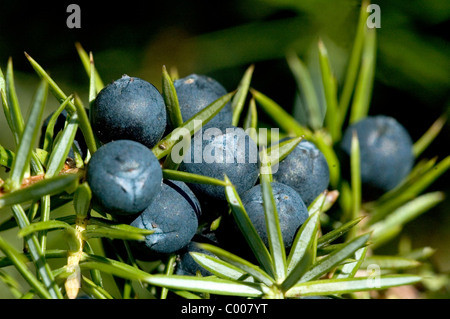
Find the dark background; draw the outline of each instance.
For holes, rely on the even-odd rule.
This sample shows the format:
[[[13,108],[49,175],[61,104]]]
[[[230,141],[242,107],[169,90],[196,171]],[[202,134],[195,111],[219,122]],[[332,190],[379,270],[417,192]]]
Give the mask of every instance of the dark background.
[[[259,0],[223,1],[178,1],[164,2],[134,1],[129,4],[101,1],[78,1],[81,11],[81,29],[70,29],[66,26],[67,6],[74,1],[46,2],[31,2],[3,1],[0,5],[0,65],[4,69],[8,58],[13,57],[15,71],[32,72],[23,52],[27,52],[45,68],[60,83],[67,83],[81,91],[85,90],[86,78],[74,46],[75,42],[80,42],[86,50],[94,53],[96,65],[106,83],[116,79],[125,73],[142,76],[159,87],[161,66],[177,67],[181,76],[194,72],[212,74],[229,89],[234,89],[247,66],[253,63],[257,65],[252,85],[287,108],[292,108],[295,84],[284,59],[285,49],[293,47],[307,62],[311,54],[311,48],[319,35],[326,38],[337,49],[329,48],[339,81],[344,74],[347,55],[352,44],[360,1],[350,0],[329,1]],[[401,2],[380,1],[382,27],[378,31],[377,74],[370,113],[387,113],[398,118],[409,130],[413,138],[418,138],[440,114],[448,110],[450,64],[448,31],[450,11],[447,1],[423,1]]]
[[[327,45],[338,81],[342,84],[347,59],[353,40],[360,2],[352,0],[327,1],[263,0],[228,0],[224,1],[128,1],[71,1],[81,6],[81,29],[69,29],[66,25],[68,1],[53,2],[37,1],[3,1],[0,5],[0,66],[4,72],[9,56],[13,61],[22,108],[26,109],[38,80],[24,55],[24,50],[46,69],[67,94],[77,92],[85,96],[88,89],[88,80],[75,48],[75,42],[80,42],[85,49],[93,52],[97,69],[106,84],[125,74],[141,77],[160,87],[162,66],[176,67],[181,77],[194,72],[212,75],[229,90],[235,89],[246,68],[254,62],[256,68],[251,85],[269,96],[289,111],[293,110],[296,84],[284,57],[287,49],[292,48],[307,62],[314,72],[314,50],[318,36],[322,37]],[[381,0],[376,2],[381,7],[381,28],[377,30],[377,68],[370,114],[386,114],[397,118],[409,131],[415,142],[441,114],[449,114],[450,60],[449,32],[450,2],[443,0],[391,1]],[[408,225],[406,230],[415,246],[430,246],[439,248],[434,260],[442,272],[450,271],[449,231],[450,220],[448,195],[446,201]],[[426,158],[437,156],[441,159],[449,154],[450,129],[448,122],[439,136],[421,157]],[[427,190],[443,190],[450,195],[448,172]],[[0,144],[11,146],[4,119],[0,124]],[[51,100],[48,112],[54,107]]]

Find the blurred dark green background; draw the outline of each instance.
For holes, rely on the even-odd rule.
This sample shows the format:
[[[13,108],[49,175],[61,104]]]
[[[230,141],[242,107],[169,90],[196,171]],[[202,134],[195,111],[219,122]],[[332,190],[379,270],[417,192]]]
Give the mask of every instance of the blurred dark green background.
[[[23,53],[25,51],[41,64],[67,93],[77,92],[83,97],[87,96],[88,80],[75,49],[75,42],[80,42],[85,49],[94,53],[95,63],[105,83],[109,83],[124,74],[141,77],[160,87],[162,64],[169,69],[176,67],[181,77],[193,72],[209,74],[221,82],[229,90],[235,89],[246,68],[253,63],[256,67],[251,86],[269,96],[290,111],[294,111],[296,84],[284,58],[287,49],[294,49],[308,64],[315,80],[318,75],[316,49],[318,36],[323,39],[328,48],[336,75],[341,84],[354,35],[361,1],[353,0],[228,0],[224,1],[132,1],[128,2],[98,1],[62,1],[58,3],[10,1],[2,1],[0,5],[0,66],[4,71],[9,57],[13,58],[19,98],[25,113],[38,80]],[[407,128],[414,140],[418,139],[441,114],[449,114],[450,62],[449,28],[450,24],[450,0],[386,1],[380,0],[375,3],[381,7],[381,26],[377,34],[378,47],[376,77],[370,113],[393,115]],[[439,248],[433,259],[441,272],[450,272],[449,215],[450,202],[447,195],[446,201],[407,226],[406,231],[415,247],[428,246]],[[441,134],[422,156],[428,158],[437,156],[441,159],[449,154],[450,127],[447,123]],[[67,7],[72,2],[81,7],[81,29],[69,29],[66,25]],[[4,116],[0,114],[0,143],[6,147],[13,147]],[[449,176],[448,172],[427,190],[444,190],[450,196]],[[56,107],[56,100],[49,98],[47,114]],[[396,241],[389,248],[396,250]]]

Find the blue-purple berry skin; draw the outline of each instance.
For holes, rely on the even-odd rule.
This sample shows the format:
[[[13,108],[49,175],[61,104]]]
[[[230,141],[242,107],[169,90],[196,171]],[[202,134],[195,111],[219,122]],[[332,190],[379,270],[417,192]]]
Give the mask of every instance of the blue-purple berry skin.
[[[306,206],[299,194],[292,188],[284,184],[276,182],[271,183],[276,206],[284,245],[286,249],[290,249],[296,234],[298,230],[308,217],[308,211]],[[241,200],[248,215],[257,232],[265,244],[268,246],[268,242],[267,227],[266,227],[261,184],[260,183],[241,195]]]
[[[161,191],[150,205],[130,223],[131,226],[154,231],[154,233],[146,236],[145,241],[139,242],[133,242],[133,248],[141,258],[149,257],[160,254],[170,254],[178,251],[188,245],[196,233],[198,226],[198,212],[196,212],[198,202],[193,206],[192,201],[188,200],[184,192],[189,192],[189,188],[182,182],[178,181],[171,181],[171,183],[163,183]]]
[[[222,180],[227,176],[236,188],[238,193],[242,193],[254,186],[259,176],[259,162],[256,144],[242,128],[222,124],[216,128],[203,129],[203,137],[200,146],[197,146],[196,142],[192,139],[190,151],[185,156],[180,165],[180,170],[195,174],[211,177]],[[196,195],[215,200],[226,200],[224,187],[207,184],[193,183],[189,185]]]
[[[411,137],[405,128],[395,119],[391,117],[383,115],[369,116],[349,126],[344,133],[341,144],[342,149],[349,158],[351,151],[352,132],[356,132],[358,138],[360,150],[360,159],[361,181],[363,185],[375,190],[384,191],[389,191],[398,185],[408,175],[412,168],[414,163],[413,144]]]
[[[137,142],[129,140],[118,140],[102,145],[92,156],[88,165],[86,179],[92,191],[94,201],[99,206],[102,211],[114,215],[130,215],[139,213],[148,207],[161,190],[162,178],[162,171],[159,162],[150,149],[143,145]]]
[[[177,95],[183,121],[187,121],[210,104],[227,93],[226,89],[216,80],[206,75],[191,74],[185,77],[174,81],[174,85]],[[231,103],[228,102],[219,112],[217,115],[204,125],[205,128],[211,127],[215,127],[220,124],[224,123],[230,125],[232,121],[232,112]]]
[[[150,83],[137,77],[124,76],[108,85],[99,92],[92,107],[91,121],[94,132],[98,138],[103,143],[107,143],[114,140],[127,139],[136,141],[150,148],[154,146],[163,136],[167,123],[167,116],[164,100],[157,88]]]
[[[273,175],[273,180],[287,185],[295,189],[300,195],[306,205],[309,206],[319,194],[328,188],[330,176],[328,164],[322,152],[312,143],[306,140],[302,140],[291,152],[288,156],[279,163],[278,169]]]
[[[196,276],[198,272],[203,276],[209,276],[214,275],[210,271],[199,265],[190,254],[192,252],[198,252],[213,257],[218,258],[213,254],[206,250],[199,248],[194,241],[191,241],[181,252],[179,257],[179,261],[177,265],[176,272],[177,275]]]
[[[186,183],[180,181],[172,180],[168,180],[166,179],[162,182],[174,190],[180,195],[183,197],[183,200],[187,201],[196,214],[197,218],[200,218],[202,214],[201,204],[195,195],[192,191],[187,185]]]

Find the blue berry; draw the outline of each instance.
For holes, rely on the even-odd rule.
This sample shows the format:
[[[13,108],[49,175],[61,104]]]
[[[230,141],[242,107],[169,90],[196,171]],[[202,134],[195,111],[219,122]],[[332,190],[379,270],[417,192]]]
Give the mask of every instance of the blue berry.
[[[215,255],[208,251],[198,247],[195,242],[191,241],[180,253],[179,261],[177,265],[176,274],[179,275],[185,275],[196,276],[198,272],[203,276],[210,276],[214,274],[204,268],[198,264],[190,254],[192,252],[197,252],[205,254],[213,257],[217,257]]]
[[[203,75],[192,74],[181,79],[174,80],[174,85],[178,98],[183,121],[187,121],[211,103],[213,102],[227,93],[226,89],[218,82],[210,77]],[[227,103],[221,111],[212,119],[204,125],[205,128],[214,127],[222,123],[231,125],[232,117],[232,111],[231,104]]]
[[[152,84],[139,78],[126,76],[121,78],[108,85],[99,92],[92,107],[92,126],[95,134],[102,143],[107,143],[114,140],[127,139],[136,141],[150,148],[154,146],[160,140],[164,133],[166,126],[167,117],[165,104],[162,96],[158,90]]]
[[[284,245],[287,250],[291,247],[297,231],[309,216],[307,208],[299,194],[292,188],[284,184],[277,182],[271,182],[273,192],[279,220]],[[257,232],[260,236],[264,243],[268,246],[268,239],[262,195],[261,184],[260,183],[241,195],[241,200],[247,213]]]
[[[322,152],[312,143],[306,140],[302,140],[287,157],[280,162],[278,166],[278,170],[273,174],[273,180],[287,185],[295,189],[300,195],[306,205],[309,206],[319,194],[328,188],[330,175],[328,164]]]
[[[188,245],[195,234],[198,227],[199,204],[195,197],[185,183],[178,181],[165,181],[162,186],[161,190],[153,202],[135,219],[129,225],[143,229],[154,230],[154,233],[147,236],[144,242],[133,242],[132,245],[138,256],[149,257],[156,254],[169,254],[177,251]]]
[[[227,176],[236,188],[238,193],[242,193],[254,186],[259,176],[258,153],[256,144],[242,128],[221,124],[220,127],[203,130],[203,137],[198,147],[195,139],[201,136],[196,134],[191,142],[190,151],[186,154],[180,165],[180,170],[195,174],[207,176],[222,180]],[[225,191],[223,186],[217,186],[206,184],[189,184],[194,193],[207,198],[217,200],[226,200]]]
[[[369,189],[381,191],[389,191],[399,184],[410,172],[414,163],[413,144],[411,137],[403,126],[394,118],[382,115],[370,116],[360,121],[349,126],[344,133],[341,144],[342,149],[349,158],[351,150],[352,133],[356,132],[358,137],[360,149],[361,181],[363,185]]]
[[[135,214],[140,212],[147,208],[160,191],[162,182],[162,171],[159,162],[150,149],[137,142],[129,140],[118,140],[106,144],[100,147],[92,156],[88,164],[87,175],[87,181],[92,191],[94,200],[101,210],[112,215],[126,215]]]

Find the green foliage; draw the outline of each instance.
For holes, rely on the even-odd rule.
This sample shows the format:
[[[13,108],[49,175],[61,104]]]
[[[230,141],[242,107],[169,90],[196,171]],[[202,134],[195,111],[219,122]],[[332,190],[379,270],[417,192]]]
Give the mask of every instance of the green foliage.
[[[12,60],[8,62],[6,77],[0,70],[0,90],[3,109],[9,127],[14,137],[16,150],[9,150],[0,145],[0,165],[9,170],[8,178],[0,183],[0,208],[10,208],[13,217],[0,224],[0,278],[17,298],[76,298],[79,287],[90,296],[101,299],[138,297],[134,283],[138,282],[150,298],[168,299],[174,294],[187,298],[207,298],[213,295],[226,295],[250,298],[292,298],[321,295],[354,299],[356,293],[388,289],[396,286],[413,285],[423,280],[419,273],[405,272],[417,270],[432,253],[430,249],[391,256],[374,254],[374,250],[398,235],[406,223],[426,212],[444,199],[441,191],[422,193],[450,167],[450,157],[419,161],[401,185],[370,202],[365,202],[360,179],[358,136],[353,137],[349,182],[342,177],[339,158],[334,148],[341,138],[344,123],[357,121],[368,114],[375,67],[376,39],[375,31],[364,27],[366,12],[362,9],[354,44],[343,86],[338,85],[326,46],[322,41],[317,42],[323,90],[328,111],[324,115],[318,104],[318,94],[305,65],[292,50],[285,57],[304,99],[308,118],[307,125],[301,124],[280,105],[250,85],[255,65],[248,67],[235,91],[221,97],[187,121],[183,122],[172,78],[166,68],[162,67],[162,91],[173,130],[151,150],[163,162],[163,178],[193,183],[205,183],[224,187],[231,217],[244,237],[253,255],[244,257],[210,244],[198,243],[198,247],[215,255],[191,252],[194,261],[213,274],[207,277],[178,275],[174,272],[178,261],[176,254],[149,264],[136,260],[129,247],[129,241],[140,241],[153,233],[115,221],[107,213],[99,216],[93,207],[91,190],[84,179],[86,165],[99,144],[94,135],[83,102],[75,93],[67,96],[43,68],[26,53],[27,58],[41,80],[25,121],[22,115],[14,83]],[[236,189],[226,176],[221,180],[179,171],[168,155],[180,143],[198,130],[197,121],[207,122],[230,101],[233,108],[233,125],[243,124],[244,129],[252,128],[249,135],[257,141],[259,106],[290,139],[260,151],[260,179],[269,244],[267,248],[249,218]],[[271,182],[271,168],[286,157],[303,138],[313,141],[324,154],[330,167],[330,189],[322,193],[309,207],[309,217],[299,230],[289,251],[284,248]],[[76,48],[89,79],[89,106],[104,85],[94,65],[93,58],[77,43]],[[43,149],[34,148],[49,90],[60,104],[48,124]],[[66,160],[78,128],[88,144],[89,153],[73,166],[67,165]],[[422,153],[441,130],[444,119],[440,118],[413,146],[416,156]],[[21,253],[3,238],[2,231],[15,228],[26,249]],[[47,249],[47,234],[60,231],[64,234],[64,244],[57,249]],[[29,286],[25,291],[2,269],[8,266],[14,266]],[[55,137],[51,132],[57,117],[64,109],[69,115],[63,131]],[[119,294],[108,291],[103,283],[106,274],[123,280],[114,281]],[[69,214],[61,217],[53,217],[58,207],[70,203]],[[63,267],[54,268],[52,259],[67,260]],[[383,271],[374,275],[366,270],[375,264]],[[113,252],[106,252],[107,243],[114,240]],[[104,249],[94,250],[100,239]],[[215,220],[214,228],[225,227]]]

